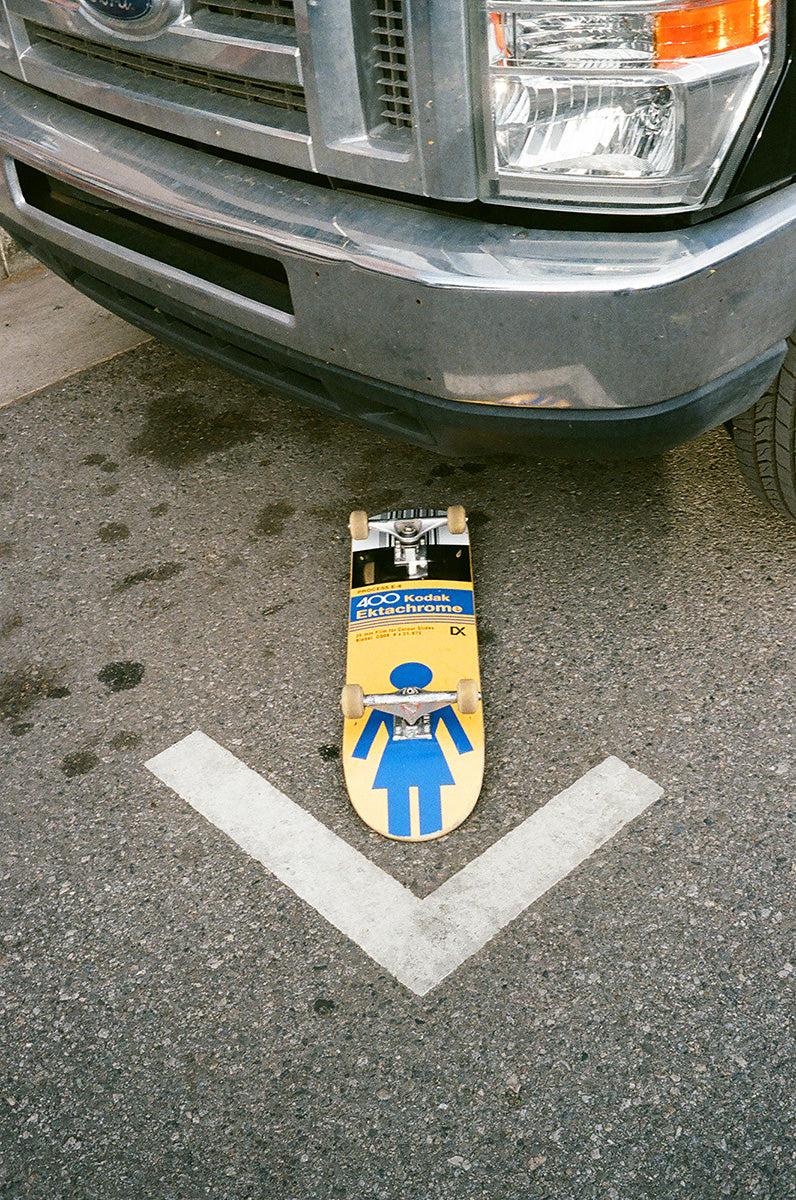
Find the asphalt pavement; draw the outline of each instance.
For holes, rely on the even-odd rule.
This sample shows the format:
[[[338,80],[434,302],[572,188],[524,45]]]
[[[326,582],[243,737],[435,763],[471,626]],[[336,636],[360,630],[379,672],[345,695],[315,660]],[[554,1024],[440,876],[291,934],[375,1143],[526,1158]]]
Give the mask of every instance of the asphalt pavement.
[[[723,429],[656,459],[604,466],[516,460],[451,462],[312,413],[151,342],[0,411],[0,743],[2,747],[0,1197],[48,1200],[310,1200],[666,1200],[796,1196],[794,1013],[796,527],[763,507],[744,487]],[[485,787],[473,816],[454,834],[420,846],[390,842],[364,828],[347,801],[340,760],[349,557],[348,510],[464,503],[470,515],[487,739]],[[146,763],[198,730],[422,901],[611,755],[658,785],[663,793],[425,994],[419,996],[152,773]]]

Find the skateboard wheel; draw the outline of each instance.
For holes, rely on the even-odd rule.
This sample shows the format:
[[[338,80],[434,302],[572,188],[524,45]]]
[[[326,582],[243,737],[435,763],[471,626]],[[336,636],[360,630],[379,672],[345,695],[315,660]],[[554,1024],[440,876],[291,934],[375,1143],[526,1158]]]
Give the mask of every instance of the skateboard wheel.
[[[341,698],[341,706],[343,714],[346,719],[359,719],[364,716],[364,695],[362,687],[357,684],[346,684],[343,688]]]
[[[452,534],[462,534],[466,532],[467,525],[465,508],[461,505],[454,505],[447,508],[447,523],[448,531]]]
[[[457,688],[457,707],[460,713],[467,715],[477,713],[480,696],[478,685],[475,679],[467,678],[459,681]]]
[[[349,521],[349,530],[353,541],[362,541],[367,539],[369,535],[369,525],[368,516],[366,512],[362,510],[355,510],[350,514]]]

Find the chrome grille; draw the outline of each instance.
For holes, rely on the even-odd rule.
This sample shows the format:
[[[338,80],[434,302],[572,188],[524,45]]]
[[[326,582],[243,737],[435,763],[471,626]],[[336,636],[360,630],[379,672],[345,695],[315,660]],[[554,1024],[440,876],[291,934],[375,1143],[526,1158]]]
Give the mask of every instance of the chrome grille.
[[[404,23],[403,0],[377,0],[375,7],[371,10],[373,39],[376,62],[376,73],[380,114],[389,124],[399,128],[412,128],[412,114]]]
[[[200,89],[210,93],[305,114],[306,108],[303,88],[267,83],[158,58],[144,54],[94,42],[66,32],[27,23],[27,30],[32,46],[36,48],[49,45],[93,61],[106,63],[133,71],[138,75]]]
[[[293,0],[196,0],[191,10],[194,15],[205,12],[222,16],[226,18],[250,20],[265,24],[275,25],[283,29],[291,29],[295,27],[295,18]]]
[[[433,104],[433,73],[429,67],[430,30],[443,22],[436,5],[409,8],[405,0],[156,0],[150,25],[126,25],[87,8],[83,0],[0,0],[0,6],[13,22],[17,70],[27,84],[68,104],[150,131],[154,137],[179,139],[223,153],[260,161],[270,169],[297,170],[377,188],[423,195],[437,166],[427,176],[420,158],[434,159],[450,139],[430,137],[419,146],[415,134],[419,115]],[[452,64],[447,74],[458,79],[466,75],[463,64]],[[455,104],[447,99],[442,124],[447,129]],[[437,124],[444,108],[434,108]],[[417,47],[411,41],[416,32],[421,39]]]

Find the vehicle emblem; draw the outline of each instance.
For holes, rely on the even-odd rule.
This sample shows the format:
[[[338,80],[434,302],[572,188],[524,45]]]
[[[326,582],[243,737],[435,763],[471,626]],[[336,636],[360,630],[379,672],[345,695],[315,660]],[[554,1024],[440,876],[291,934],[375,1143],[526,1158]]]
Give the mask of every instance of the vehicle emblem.
[[[84,0],[85,4],[96,14],[103,18],[108,18],[113,21],[130,22],[141,20],[152,12],[153,0]]]
[[[182,14],[182,0],[81,0],[80,7],[83,14],[92,24],[106,31],[111,30],[129,37],[150,36],[162,29]]]

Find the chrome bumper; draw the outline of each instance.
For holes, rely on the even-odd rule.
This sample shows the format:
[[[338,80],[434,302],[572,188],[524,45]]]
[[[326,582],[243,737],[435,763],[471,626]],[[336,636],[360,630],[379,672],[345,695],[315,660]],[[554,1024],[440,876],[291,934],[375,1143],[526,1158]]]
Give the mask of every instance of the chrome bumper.
[[[265,170],[228,161],[83,112],[6,77],[0,84],[0,221],[33,245],[90,265],[121,289],[156,294],[201,318],[337,370],[466,411],[482,409],[565,417],[580,410],[620,417],[619,409],[650,409],[691,394],[764,358],[791,332],[796,305],[796,185],[691,230],[631,234],[541,231],[494,224],[270,174]],[[15,161],[165,225],[281,262],[288,277],[292,311],[280,311],[64,223],[29,204],[20,190]]]

